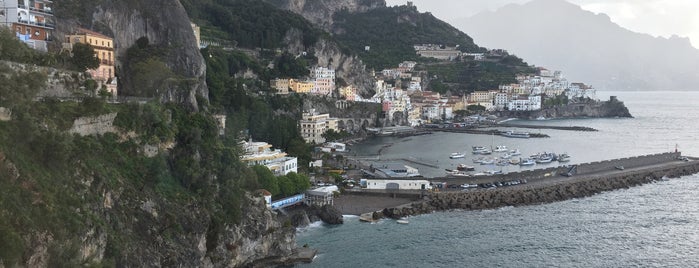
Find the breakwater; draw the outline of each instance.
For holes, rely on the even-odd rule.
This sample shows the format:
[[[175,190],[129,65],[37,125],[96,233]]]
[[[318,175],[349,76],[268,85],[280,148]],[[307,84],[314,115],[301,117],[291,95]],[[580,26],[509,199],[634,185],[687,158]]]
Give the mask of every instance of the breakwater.
[[[384,217],[395,218],[447,210],[458,209],[470,210],[491,209],[508,206],[517,206],[541,204],[586,197],[608,191],[632,187],[672,178],[699,173],[699,161],[680,162],[676,160],[662,164],[658,164],[643,168],[638,168],[621,172],[597,173],[585,176],[581,175],[563,179],[551,178],[544,183],[532,183],[510,187],[490,189],[482,189],[454,192],[440,192],[430,193],[425,200],[398,207],[388,208],[373,213],[373,218],[380,218]]]
[[[506,123],[501,123],[497,126],[504,127],[514,127],[518,128],[539,129],[550,129],[559,130],[576,131],[591,132],[595,132],[599,130],[590,127],[576,126],[562,126],[540,125],[517,124],[514,123],[504,122]]]

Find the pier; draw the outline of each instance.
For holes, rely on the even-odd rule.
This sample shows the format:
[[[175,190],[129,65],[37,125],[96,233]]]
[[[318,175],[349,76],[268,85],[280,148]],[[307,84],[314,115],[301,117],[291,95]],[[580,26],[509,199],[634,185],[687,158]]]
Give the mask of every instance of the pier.
[[[576,131],[591,132],[595,132],[599,130],[590,127],[574,126],[561,126],[539,125],[517,124],[513,123],[503,122],[497,126],[504,127],[524,128],[531,129],[548,129],[559,130]]]
[[[428,192],[424,200],[414,202],[408,205],[388,208],[378,211],[384,217],[397,218],[443,210],[458,209],[474,210],[483,209],[491,209],[506,206],[517,206],[547,203],[585,197],[608,191],[616,190],[699,173],[699,159],[692,157],[684,157],[679,153],[663,153],[570,165],[496,175],[469,177],[444,177],[427,179],[434,184],[446,182],[446,185],[457,185],[466,184],[479,186],[462,190],[460,186],[456,189],[445,188]],[[357,191],[353,190],[348,194],[394,196],[403,191],[390,190],[382,193],[375,191],[368,192],[361,190]],[[574,165],[576,173],[568,173]],[[415,191],[405,191],[405,194],[416,194]]]

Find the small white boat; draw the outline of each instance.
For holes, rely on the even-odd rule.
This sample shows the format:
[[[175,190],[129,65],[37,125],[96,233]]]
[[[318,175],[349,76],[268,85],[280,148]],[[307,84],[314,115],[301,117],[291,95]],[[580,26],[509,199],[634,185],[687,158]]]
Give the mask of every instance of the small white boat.
[[[450,157],[448,158],[452,159],[456,159],[463,158],[466,156],[462,153],[458,153],[454,152],[456,153],[451,153]]]
[[[535,162],[540,164],[545,163],[550,163],[554,160],[551,157],[547,156],[542,156],[535,160]]]
[[[409,221],[406,219],[399,219],[395,221],[399,224],[409,224]]]
[[[509,158],[509,163],[513,165],[519,165],[521,161],[520,159],[515,158],[511,158],[510,160]]]
[[[487,150],[488,149],[482,146],[473,146],[472,149],[472,153],[475,154],[481,154],[482,152]]]
[[[510,153],[511,156],[517,156],[521,155],[521,151],[520,153],[519,149],[514,149],[516,150],[511,150]]]
[[[495,163],[495,160],[491,158],[489,159],[484,159],[479,163],[482,165],[491,165]]]
[[[569,155],[564,153],[564,154],[559,155],[557,159],[558,162],[568,162],[570,161],[570,157]]]
[[[533,159],[529,158],[525,158],[527,159],[520,160],[519,166],[532,166],[536,164],[536,163]]]
[[[507,152],[508,150],[508,148],[507,147],[503,145],[499,145],[498,147],[497,145],[493,151],[496,152]]]
[[[500,157],[503,159],[509,159],[514,155],[509,154],[511,153],[506,153],[502,156]]]

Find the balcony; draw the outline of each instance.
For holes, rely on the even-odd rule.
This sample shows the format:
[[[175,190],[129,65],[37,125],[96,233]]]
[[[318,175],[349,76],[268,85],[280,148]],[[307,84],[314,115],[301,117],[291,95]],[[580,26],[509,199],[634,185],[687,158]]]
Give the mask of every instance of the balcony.
[[[39,9],[32,7],[29,8],[30,11],[44,14],[48,15],[53,16],[53,11],[49,8]]]
[[[18,20],[18,23],[34,26],[38,26],[44,28],[53,30],[55,28],[55,24],[49,23],[39,22],[23,20]]]
[[[114,65],[114,61],[106,60],[102,60],[99,62],[103,65]]]

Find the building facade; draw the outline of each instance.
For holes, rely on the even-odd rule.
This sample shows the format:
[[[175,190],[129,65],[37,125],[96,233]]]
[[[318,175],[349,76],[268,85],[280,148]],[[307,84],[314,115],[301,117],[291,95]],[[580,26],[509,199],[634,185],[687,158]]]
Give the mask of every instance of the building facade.
[[[313,108],[311,111],[303,113],[302,118],[300,122],[300,127],[302,136],[308,143],[319,144],[323,143],[327,140],[321,136],[327,131],[331,129],[338,132],[338,119],[334,118],[330,118],[329,114],[317,114]]]
[[[47,42],[52,39],[53,30],[55,29],[54,17],[52,9],[53,1],[47,0],[0,0],[0,22],[14,31],[19,39],[31,47],[41,51],[48,51]]]
[[[89,45],[94,49],[96,56],[99,60],[100,64],[98,68],[88,70],[92,78],[101,84],[106,86],[108,91],[114,96],[117,96],[116,86],[113,87],[109,85],[115,76],[115,51],[113,38],[107,36],[96,32],[85,29],[79,29],[75,34],[67,35],[65,40],[64,47],[71,50],[75,44],[80,43]]]

